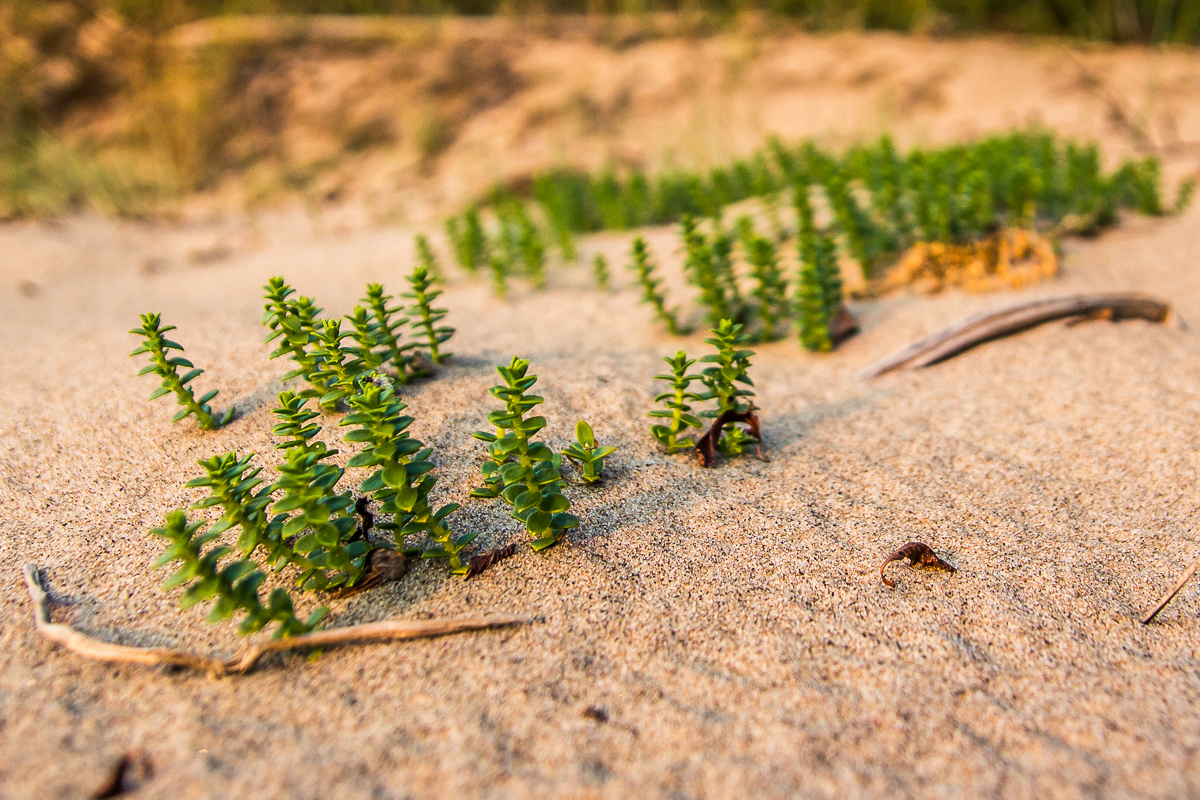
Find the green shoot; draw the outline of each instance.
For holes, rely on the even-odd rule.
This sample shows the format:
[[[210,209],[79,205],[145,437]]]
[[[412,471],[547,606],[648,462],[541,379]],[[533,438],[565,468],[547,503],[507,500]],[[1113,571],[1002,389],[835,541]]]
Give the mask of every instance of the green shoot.
[[[316,320],[322,309],[315,306],[311,298],[301,297],[295,300],[290,299],[293,289],[284,282],[282,277],[274,277],[264,286],[266,303],[262,322],[270,331],[265,341],[269,343],[277,339],[281,340],[278,346],[270,355],[271,359],[287,355],[298,367],[283,376],[284,381],[303,376],[313,388],[302,393],[307,397],[322,397],[329,389],[324,380],[318,377],[322,367],[320,359],[310,347],[315,338]]]
[[[341,331],[341,320],[324,320],[321,327],[315,334],[314,355],[321,361],[321,367],[313,376],[325,385],[327,391],[318,400],[319,405],[328,410],[336,408],[338,402],[356,392],[359,375],[363,375],[365,367],[362,359],[356,356],[354,350],[342,346],[342,340],[351,337],[350,333]]]
[[[542,240],[541,233],[533,222],[523,205],[517,204],[516,220],[518,227],[517,242],[525,273],[530,279],[535,289],[544,289],[546,284],[545,265],[545,246]]]
[[[365,369],[376,369],[382,364],[391,364],[395,369],[400,383],[407,384],[412,376],[411,372],[412,358],[408,351],[418,346],[415,342],[401,344],[399,340],[403,326],[409,322],[408,318],[396,315],[403,307],[388,305],[394,297],[384,294],[383,285],[371,282],[366,288],[366,295],[362,301],[370,310],[370,332],[376,349],[370,357],[362,352],[358,353]],[[361,348],[365,341],[357,337]],[[358,323],[352,319],[358,331]],[[356,315],[360,309],[355,308]]]
[[[453,336],[454,328],[438,324],[447,316],[447,309],[432,307],[432,303],[442,294],[442,290],[433,288],[435,280],[434,275],[423,262],[415,268],[411,276],[407,277],[411,290],[401,296],[412,300],[413,304],[409,310],[412,320],[411,326],[424,336],[424,343],[428,348],[430,357],[434,364],[441,364],[453,354],[441,352],[440,347]]]
[[[508,293],[507,280],[507,268],[502,258],[497,255],[493,255],[489,262],[490,270],[493,282],[493,290],[496,296],[502,298],[506,298]]]
[[[574,464],[580,471],[582,479],[589,484],[600,481],[605,458],[615,452],[616,448],[611,446],[601,447],[596,442],[593,430],[586,421],[580,420],[576,426],[576,441],[563,451],[562,455]]]
[[[687,215],[682,222],[682,232],[685,248],[685,272],[690,283],[698,287],[701,293],[701,302],[707,309],[706,316],[714,325],[722,319],[731,318],[730,305],[728,296],[728,277],[718,257],[721,252],[714,252],[714,248],[699,229],[694,217]]]
[[[241,528],[237,546],[244,556],[249,556],[260,546],[267,550],[267,564],[274,565],[287,561],[287,549],[282,540],[280,521],[269,519],[267,513],[275,487],[270,485],[259,490],[264,481],[258,476],[262,468],[252,466],[253,454],[240,458],[234,453],[227,453],[197,462],[205,469],[207,475],[187,481],[186,487],[208,487],[209,496],[191,506],[196,510],[220,505],[224,513],[209,531],[213,534],[220,534],[233,528]]]
[[[423,268],[429,276],[431,280],[437,281],[442,279],[442,274],[437,259],[436,255],[428,241],[427,237],[422,234],[418,234],[415,238],[415,243],[417,251],[417,262],[419,266]]]
[[[701,412],[700,417],[716,418],[726,411],[746,412],[754,409],[753,401],[745,399],[754,397],[754,392],[746,387],[752,387],[753,383],[748,375],[750,358],[755,352],[740,347],[749,342],[749,337],[743,333],[743,326],[723,319],[717,327],[710,331],[714,336],[704,341],[717,348],[717,353],[703,356],[700,361],[713,365],[703,369],[701,379],[707,391],[699,396],[703,400],[717,400],[718,409]],[[721,437],[720,448],[729,456],[740,454],[746,444],[756,442],[736,426],[731,426],[729,433]]]
[[[265,576],[256,563],[248,559],[234,561],[221,568],[219,563],[233,548],[221,545],[204,548],[221,534],[204,528],[206,522],[199,520],[189,523],[183,510],[177,509],[167,514],[165,526],[153,529],[152,534],[168,540],[170,544],[163,556],[154,563],[155,569],[179,560],[183,564],[164,584],[165,590],[186,587],[180,602],[181,609],[215,598],[216,602],[208,618],[211,623],[227,619],[240,611],[246,614],[238,629],[241,635],[259,631],[272,622],[279,623],[273,638],[284,638],[312,631],[328,611],[326,607],[319,608],[304,622],[296,618],[291,598],[283,588],[276,588],[263,606],[258,591]]]
[[[815,243],[815,260],[811,263],[803,263],[801,267],[798,303],[800,314],[800,342],[806,349],[816,352],[829,352],[833,346],[830,327],[837,314],[842,302],[842,282],[840,269],[837,263],[835,246],[828,236],[817,236]]]
[[[524,523],[533,541],[533,550],[542,550],[559,542],[567,530],[578,526],[578,519],[569,513],[570,503],[561,492],[560,456],[544,444],[531,439],[547,424],[544,416],[524,417],[528,412],[544,401],[540,396],[525,394],[537,382],[537,375],[527,375],[529,361],[514,357],[509,366],[498,366],[497,371],[505,383],[489,388],[490,393],[505,404],[504,409],[488,413],[488,421],[497,427],[497,433],[475,432],[474,437],[488,443],[490,458],[482,464],[485,486],[472,491],[472,497],[501,497],[513,506],[512,515]]]
[[[592,264],[592,273],[597,287],[602,291],[609,291],[611,277],[607,259],[603,253],[595,253]]]
[[[457,219],[451,218],[446,224],[448,236],[454,248],[456,260],[467,272],[474,273],[487,261],[488,243],[477,208],[472,206],[464,213],[461,226]]]
[[[758,303],[756,313],[761,324],[760,339],[771,340],[777,337],[775,331],[780,322],[788,317],[790,311],[787,295],[787,283],[783,276],[779,266],[776,244],[772,240],[752,233],[743,240],[756,284],[752,294]]]
[[[129,355],[134,356],[146,353],[150,355],[151,363],[139,371],[138,376],[153,373],[162,379],[161,386],[152,392],[149,399],[153,400],[170,393],[174,393],[178,404],[183,407],[173,418],[171,422],[177,422],[190,415],[195,417],[201,428],[205,430],[214,430],[229,422],[233,414],[233,408],[226,411],[219,419],[214,417],[209,403],[219,392],[213,389],[197,400],[188,384],[203,373],[203,369],[195,368],[191,361],[180,356],[168,356],[168,350],[184,351],[182,345],[166,338],[164,334],[177,328],[173,326],[161,326],[161,315],[154,313],[140,315],[142,327],[131,330],[131,334],[143,336],[143,343]],[[189,369],[182,377],[177,373],[181,366]]]
[[[643,302],[649,303],[653,308],[657,317],[672,335],[681,335],[683,332],[677,318],[677,310],[666,308],[666,293],[660,288],[663,281],[654,275],[655,265],[652,260],[647,243],[643,237],[637,236],[633,242],[631,267],[637,274],[637,278],[643,290]]]
[[[273,431],[287,439],[276,447],[286,450],[286,462],[278,467],[280,477],[272,489],[282,492],[282,497],[270,508],[275,515],[293,513],[282,522],[281,535],[285,540],[296,536],[291,549],[304,559],[290,559],[300,563],[303,570],[297,582],[306,590],[324,590],[341,586],[352,586],[361,574],[370,545],[366,542],[350,540],[357,526],[353,516],[354,500],[349,492],[337,492],[336,487],[344,473],[344,469],[322,462],[338,453],[321,442],[312,440],[319,427],[305,424],[315,413],[304,408],[308,398],[286,391],[279,395],[280,407],[273,412],[281,422]]]
[[[429,493],[437,479],[428,474],[435,466],[427,459],[432,451],[406,432],[413,419],[403,414],[407,406],[396,397],[390,384],[378,385],[364,380],[361,391],[347,400],[353,411],[338,424],[358,426],[344,436],[347,441],[366,443],[364,449],[350,460],[349,466],[374,468],[374,472],[362,483],[361,490],[372,495],[380,504],[381,513],[394,515],[394,521],[381,523],[377,527],[393,531],[397,550],[406,550],[405,537],[423,532],[435,544],[420,551],[422,558],[448,558],[453,574],[465,574],[468,568],[459,553],[476,537],[474,533],[454,536],[445,519],[460,506],[451,503],[433,511],[429,503]]]
[[[695,363],[695,359],[688,359],[684,350],[679,350],[674,358],[663,357],[664,361],[671,367],[671,374],[657,374],[654,379],[670,382],[671,391],[656,395],[655,402],[666,401],[668,409],[654,409],[648,414],[653,418],[670,418],[670,425],[653,424],[651,428],[653,437],[667,448],[669,454],[695,446],[691,437],[678,438],[690,428],[702,428],[703,424],[700,419],[693,415],[687,401],[702,401],[702,396],[689,390],[690,383],[703,380],[702,375],[688,374],[689,368]]]

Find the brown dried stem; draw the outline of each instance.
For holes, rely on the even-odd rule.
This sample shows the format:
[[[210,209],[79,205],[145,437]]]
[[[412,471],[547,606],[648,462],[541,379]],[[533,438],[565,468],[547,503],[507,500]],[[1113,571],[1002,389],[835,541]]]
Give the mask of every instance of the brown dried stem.
[[[80,655],[99,661],[153,665],[170,664],[205,671],[214,676],[243,674],[249,672],[264,654],[294,649],[335,645],[361,641],[421,638],[526,623],[530,617],[515,615],[491,615],[476,617],[415,621],[392,620],[313,632],[284,639],[273,640],[247,648],[233,659],[225,660],[172,649],[131,647],[97,640],[79,632],[67,625],[51,623],[49,601],[36,564],[27,563],[24,570],[27,587],[36,609],[35,616],[36,627],[43,636]]]
[[[939,558],[927,544],[915,541],[907,543],[890,555],[880,567],[881,582],[894,589],[895,583],[884,576],[884,569],[890,562],[908,559],[911,566],[916,567],[934,566],[953,573],[957,571],[955,567]]]
[[[702,466],[711,467],[716,463],[716,449],[725,425],[737,422],[748,424],[750,434],[757,442],[757,457],[763,461],[768,461],[762,451],[760,424],[756,409],[752,408],[747,411],[741,412],[731,409],[725,411],[715,418],[708,431],[695,442],[695,449]]]
[[[1149,624],[1171,601],[1200,568],[1200,557],[1189,566],[1181,576],[1173,588],[1164,595],[1156,607],[1147,614],[1141,619],[1142,624]]]
[[[1140,319],[1183,326],[1166,302],[1141,294],[1099,294],[1095,295],[1077,295],[1029,301],[974,315],[944,327],[912,343],[871,365],[859,373],[859,379],[872,378],[897,369],[913,369],[927,366],[951,357],[982,343],[1019,332],[1053,320],[1094,315],[1117,321],[1124,319]]]

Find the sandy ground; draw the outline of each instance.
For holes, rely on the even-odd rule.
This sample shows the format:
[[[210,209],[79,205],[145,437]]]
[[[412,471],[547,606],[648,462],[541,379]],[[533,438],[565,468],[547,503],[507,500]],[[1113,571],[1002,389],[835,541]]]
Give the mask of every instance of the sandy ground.
[[[181,484],[198,473],[194,460],[234,448],[271,464],[270,409],[285,365],[265,359],[258,287],[280,272],[333,313],[347,313],[368,279],[398,288],[410,265],[411,229],[387,228],[318,235],[301,212],[165,226],[87,219],[0,226],[0,666],[0,798],[86,797],[127,748],[146,748],[156,769],[137,797],[417,798],[422,797],[1184,797],[1200,792],[1200,686],[1195,635],[1200,587],[1188,587],[1150,628],[1137,619],[1200,549],[1193,531],[1200,377],[1198,335],[1137,322],[1047,326],[922,371],[858,382],[860,368],[938,325],[1018,297],[1118,288],[1166,295],[1185,319],[1200,324],[1200,205],[1181,218],[1132,221],[1098,240],[1068,242],[1064,278],[1019,294],[901,296],[855,305],[865,331],[832,356],[807,355],[791,339],[760,347],[754,366],[770,463],[741,459],[704,471],[691,456],[661,454],[646,430],[660,357],[681,347],[702,354],[701,335],[677,341],[656,330],[620,267],[628,236],[606,235],[583,242],[585,255],[603,248],[617,261],[618,291],[595,293],[584,267],[556,270],[544,294],[517,288],[506,304],[492,299],[485,282],[453,274],[447,295],[456,358],[437,380],[406,389],[416,435],[436,449],[439,500],[468,502],[454,520],[487,547],[524,538],[498,502],[467,501],[481,447],[468,437],[491,407],[492,366],[518,353],[534,360],[553,445],[564,446],[581,415],[618,451],[601,488],[569,488],[583,525],[563,548],[523,553],[468,583],[427,562],[402,582],[333,604],[329,624],[499,611],[535,615],[538,621],[518,629],[333,650],[316,661],[281,655],[240,680],[85,661],[39,638],[19,570],[30,559],[46,570],[59,619],[111,641],[231,653],[242,644],[229,625],[211,626],[158,587],[164,575],[148,569],[163,547],[146,533],[170,509],[198,499]],[[197,382],[243,412],[227,429],[209,435],[169,421],[171,404],[144,402],[153,385],[127,356],[138,311],[161,310],[206,374]],[[879,585],[877,565],[908,539],[923,539],[960,569],[955,575],[893,566],[896,589]],[[674,249],[672,232],[653,231],[660,256]],[[216,242],[231,244],[227,258],[202,257]]]

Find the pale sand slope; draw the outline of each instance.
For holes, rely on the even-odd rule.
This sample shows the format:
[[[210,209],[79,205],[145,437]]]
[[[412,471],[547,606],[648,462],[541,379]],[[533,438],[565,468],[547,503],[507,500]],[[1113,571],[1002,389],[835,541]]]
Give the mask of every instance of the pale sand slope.
[[[409,264],[410,233],[396,230],[312,241],[299,215],[257,223],[257,247],[216,265],[145,274],[145,258],[177,256],[212,231],[88,221],[0,228],[6,266],[0,312],[7,321],[0,358],[2,639],[0,654],[0,797],[81,797],[131,745],[149,749],[157,772],[138,797],[672,797],[829,796],[1181,797],[1195,792],[1200,774],[1200,684],[1195,647],[1200,591],[1190,586],[1151,628],[1136,620],[1193,557],[1200,362],[1196,334],[1140,323],[1047,326],[928,369],[861,383],[852,376],[865,364],[943,323],[1017,295],[900,297],[857,307],[866,332],[831,357],[805,354],[792,339],[761,347],[754,367],[771,463],[744,459],[703,471],[690,456],[661,454],[646,431],[658,359],[682,345],[701,354],[700,335],[679,341],[659,333],[627,284],[609,296],[589,290],[584,267],[553,274],[550,291],[494,301],[483,281],[454,277],[447,293],[457,358],[437,381],[407,388],[416,435],[436,448],[440,501],[467,501],[481,446],[467,437],[491,406],[492,366],[516,353],[532,358],[546,399],[547,441],[563,447],[580,415],[619,448],[601,489],[569,488],[583,525],[564,548],[523,553],[468,584],[425,562],[402,583],[334,604],[328,624],[499,611],[538,615],[523,629],[333,650],[314,663],[288,655],[239,680],[86,662],[38,638],[19,569],[29,559],[47,569],[59,619],[118,642],[232,652],[241,644],[229,625],[207,626],[197,610],[180,612],[148,568],[163,546],[145,533],[170,509],[199,497],[181,488],[200,457],[233,448],[271,454],[270,409],[285,364],[266,361],[257,287],[279,272],[334,313],[347,312],[367,279],[397,287]],[[1068,243],[1067,277],[1019,296],[1080,290],[1141,289],[1171,297],[1186,320],[1200,321],[1200,207],[1181,219],[1133,222],[1097,241]],[[224,431],[201,436],[191,423],[170,426],[170,402],[145,403],[154,381],[136,378],[129,329],[143,309],[162,310],[212,385],[247,413]],[[911,538],[924,539],[960,568],[957,575],[895,567],[896,589],[881,586],[875,569],[890,551]],[[453,519],[487,547],[524,538],[498,502],[470,501]],[[35,298],[17,293],[18,263],[38,263],[42,285]],[[580,715],[589,704],[608,710],[607,724]],[[625,236],[586,244],[624,251]],[[673,250],[674,234],[658,231],[658,252]]]

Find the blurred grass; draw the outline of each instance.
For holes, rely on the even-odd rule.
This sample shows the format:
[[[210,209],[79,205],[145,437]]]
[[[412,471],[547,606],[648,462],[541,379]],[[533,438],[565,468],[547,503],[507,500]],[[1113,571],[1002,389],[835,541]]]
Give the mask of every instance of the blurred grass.
[[[244,170],[251,161],[269,154],[259,148],[232,155],[225,146],[245,125],[245,110],[238,107],[240,68],[265,54],[235,45],[205,48],[182,60],[166,40],[175,26],[215,16],[250,14],[424,14],[529,16],[558,13],[631,14],[667,11],[688,12],[717,27],[745,12],[766,13],[812,30],[887,29],[948,35],[986,31],[1063,35],[1092,40],[1200,44],[1200,0],[0,0],[0,218],[50,214],[82,206],[127,216],[154,213],[183,195],[214,185],[222,170]],[[449,143],[444,121],[426,111],[419,129],[420,152],[428,162]],[[367,131],[347,145],[350,149],[370,147],[374,133]],[[89,135],[80,135],[79,119],[90,120]]]

